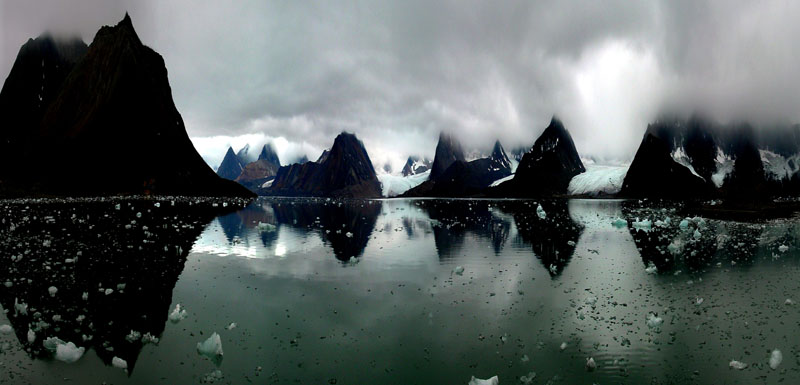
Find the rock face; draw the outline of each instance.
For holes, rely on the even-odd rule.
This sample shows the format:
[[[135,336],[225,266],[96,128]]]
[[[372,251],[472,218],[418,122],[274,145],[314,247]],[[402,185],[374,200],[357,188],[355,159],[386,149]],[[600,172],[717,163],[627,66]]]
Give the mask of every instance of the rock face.
[[[217,175],[223,178],[230,180],[234,180],[239,177],[244,167],[244,164],[237,154],[233,151],[232,147],[229,147],[223,160],[217,170]]]
[[[92,195],[127,194],[202,195],[252,196],[250,192],[236,184],[219,178],[195,150],[186,132],[182,119],[173,102],[164,61],[156,52],[141,43],[127,14],[119,24],[100,28],[86,54],[74,65],[42,117],[36,130],[31,131],[22,145],[25,162],[20,175],[4,182],[2,188],[8,195],[21,194]]]
[[[243,164],[246,165],[253,162],[257,160],[256,154],[251,151],[251,147],[249,143],[248,143],[237,152],[236,154]]]
[[[464,152],[460,144],[456,139],[449,135],[444,133],[440,133],[439,140],[437,145],[429,179],[434,180],[444,173],[445,170],[452,164],[457,161],[465,161]]]
[[[511,164],[501,144],[497,141],[494,146],[492,154],[487,158],[477,159],[469,162],[462,160],[454,160],[447,169],[435,178],[431,177],[426,181],[406,192],[403,196],[410,197],[466,197],[483,195],[488,187],[494,182],[507,176],[511,175]],[[440,137],[440,142],[437,148],[437,155],[440,148],[462,148],[450,138],[444,138]]]
[[[280,166],[280,161],[271,143],[265,145],[256,161],[246,164],[238,176],[235,181],[241,184],[253,192],[257,192],[267,182],[274,179]]]
[[[530,151],[524,154],[517,168],[514,178],[501,184],[491,192],[492,196],[524,197],[562,195],[566,194],[570,180],[576,175],[586,172],[570,134],[561,121],[553,117],[550,123],[534,144]]]
[[[748,123],[721,125],[699,115],[695,115],[686,120],[672,118],[662,119],[649,125],[643,141],[632,164],[622,188],[621,195],[635,197],[657,197],[690,198],[719,197],[733,200],[763,200],[773,196],[792,195],[800,191],[800,140],[800,129],[796,126],[772,127],[758,132]]]
[[[402,175],[405,176],[417,175],[425,172],[431,169],[432,162],[427,158],[422,158],[418,156],[409,156],[407,161],[402,170]]]
[[[381,197],[381,186],[371,161],[364,146],[353,134],[343,133],[337,136],[331,149],[322,155],[319,161],[280,167],[274,180],[270,186],[259,191],[262,195],[289,196],[347,197],[364,198]]]

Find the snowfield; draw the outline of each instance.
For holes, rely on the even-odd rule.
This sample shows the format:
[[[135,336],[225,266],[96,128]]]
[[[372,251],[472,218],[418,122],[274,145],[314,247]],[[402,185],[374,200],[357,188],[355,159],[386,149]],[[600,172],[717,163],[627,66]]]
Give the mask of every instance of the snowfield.
[[[568,189],[569,195],[610,195],[618,193],[621,189],[623,182],[628,170],[629,166],[610,166],[586,165],[586,172],[580,174],[573,177],[569,184]]]
[[[430,169],[428,171],[418,174],[405,177],[401,175],[387,174],[379,174],[378,177],[382,187],[382,195],[385,197],[391,197],[400,195],[426,181],[430,174]]]
[[[767,179],[779,180],[788,179],[794,174],[800,170],[800,154],[796,154],[788,158],[788,159],[780,155],[768,150],[759,150]]]

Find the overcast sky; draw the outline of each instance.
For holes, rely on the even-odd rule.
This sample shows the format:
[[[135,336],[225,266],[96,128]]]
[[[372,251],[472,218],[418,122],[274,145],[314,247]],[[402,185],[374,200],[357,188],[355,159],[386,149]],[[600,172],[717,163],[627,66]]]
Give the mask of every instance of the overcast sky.
[[[555,113],[565,122],[582,154],[629,161],[638,146],[647,123],[665,108],[705,109],[721,120],[751,116],[800,121],[800,22],[800,1],[705,1],[701,0],[541,1],[264,1],[148,0],[126,1],[0,0],[0,77],[6,78],[21,44],[46,30],[78,33],[89,44],[99,26],[117,23],[128,10],[142,41],[165,57],[175,102],[200,153],[215,167],[231,143],[236,150],[247,142],[257,145],[273,138],[284,160],[302,152],[313,159],[343,130],[354,132],[363,140],[376,167],[389,160],[397,171],[409,154],[433,155],[439,130],[456,132],[468,147],[490,147],[496,137],[509,149],[521,144],[530,145]]]

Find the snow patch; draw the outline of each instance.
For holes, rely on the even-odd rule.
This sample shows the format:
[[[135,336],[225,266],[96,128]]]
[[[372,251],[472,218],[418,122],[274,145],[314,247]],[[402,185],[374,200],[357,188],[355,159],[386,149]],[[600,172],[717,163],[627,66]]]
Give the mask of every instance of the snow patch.
[[[711,177],[712,181],[717,188],[720,188],[723,184],[728,175],[733,171],[734,164],[734,160],[729,156],[723,153],[721,149],[718,148],[717,156],[715,160],[716,164],[717,164],[716,171]]]
[[[691,159],[687,156],[682,147],[679,147],[673,151],[671,155],[673,159],[678,163],[682,165],[690,170],[692,174],[704,180],[695,170],[691,163]]]
[[[800,170],[800,154],[793,155],[788,158],[770,151],[768,150],[759,150],[766,177],[775,180],[782,180],[790,178],[793,175]]]

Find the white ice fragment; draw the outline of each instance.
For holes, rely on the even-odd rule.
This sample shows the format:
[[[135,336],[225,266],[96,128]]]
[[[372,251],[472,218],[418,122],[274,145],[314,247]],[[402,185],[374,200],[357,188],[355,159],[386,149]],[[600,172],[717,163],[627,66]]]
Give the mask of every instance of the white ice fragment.
[[[65,343],[61,343],[56,346],[56,351],[55,358],[60,361],[67,363],[73,363],[80,359],[83,355],[85,351],[85,347],[78,347],[72,342]]]
[[[693,234],[693,238],[695,239],[699,239],[701,238],[701,234],[699,230],[697,229],[696,229]]]
[[[121,358],[115,356],[115,357],[112,358],[112,366],[120,369],[127,370],[128,366],[127,361]]]
[[[769,365],[771,369],[775,370],[781,363],[783,359],[783,357],[781,351],[777,349],[774,349],[771,353],[769,361]]]
[[[597,364],[596,363],[592,357],[591,357],[587,359],[585,366],[587,371],[593,371],[597,368]]]
[[[705,300],[701,297],[696,297],[696,305],[701,305],[704,301]]]
[[[10,325],[6,324],[2,324],[4,325],[0,325],[0,333],[5,334],[9,334],[13,332],[13,329]]]
[[[141,343],[145,344],[149,343],[158,344],[159,340],[159,338],[154,336],[149,333],[145,333],[141,338]]]
[[[51,297],[54,297],[56,294],[58,290],[55,286],[50,286],[48,289],[48,291]]]
[[[460,276],[461,275],[463,275],[464,271],[465,270],[463,266],[457,266],[453,269],[453,273]]]
[[[562,342],[562,344],[560,346],[560,350],[564,351],[567,347],[567,343],[566,342]]]
[[[793,305],[793,300],[788,298],[787,298],[784,303],[784,305]]]
[[[652,329],[658,329],[663,323],[663,319],[659,317],[655,314],[653,313],[649,313],[646,322],[648,327]]]
[[[647,231],[651,229],[652,227],[652,221],[648,219],[645,219],[640,221],[638,220],[633,222],[632,224],[635,229]]]
[[[735,360],[731,360],[728,366],[734,369],[740,370],[744,369],[748,366],[746,363]]]
[[[617,228],[622,228],[627,226],[627,222],[625,219],[621,218],[617,218],[611,222],[612,226],[616,227]]]
[[[125,338],[127,341],[132,343],[140,340],[141,338],[141,333],[137,331],[133,330],[131,330],[131,331]]]
[[[235,322],[231,322],[228,326],[225,327],[226,330],[231,330],[237,327],[237,324]]]
[[[536,211],[539,218],[541,219],[545,219],[546,217],[546,213],[540,204],[539,204]]]
[[[36,337],[36,333],[31,329],[29,329],[27,333],[27,338],[28,342],[32,344],[35,341]]]
[[[198,354],[206,357],[214,362],[218,362],[222,359],[223,353],[222,345],[220,336],[215,332],[207,339],[201,343],[197,343],[197,350]]]
[[[780,245],[778,248],[778,250],[782,253],[788,251],[789,247],[785,245]]]
[[[173,310],[168,317],[171,322],[176,323],[186,318],[187,314],[186,310],[182,308],[180,304],[176,304],[175,308]]]
[[[113,293],[114,291],[114,290],[110,288],[106,288],[108,289],[105,289],[104,293],[106,294],[104,295],[109,295]]]
[[[257,228],[259,232],[273,232],[276,230],[276,226],[269,223],[259,222],[258,221]]]
[[[597,300],[597,298],[595,297],[590,297],[586,299],[585,302],[588,305],[593,306],[596,304]]]
[[[536,376],[536,372],[530,372],[526,375],[520,376],[520,382],[525,385],[532,384]]]
[[[683,219],[679,224],[679,228],[682,230],[684,230],[688,229],[689,223],[688,219]]]
[[[488,379],[479,379],[473,376],[472,376],[470,381],[467,385],[499,385],[499,379],[496,375]]]
[[[62,344],[66,343],[65,342],[57,337],[50,337],[48,338],[47,338],[42,342],[45,349],[52,351],[56,351],[58,345]]]
[[[645,272],[648,274],[656,274],[658,270],[654,263],[653,262],[649,262],[648,266],[646,267]]]
[[[346,232],[345,236],[348,238],[352,238],[353,237],[353,233],[349,232]]]

